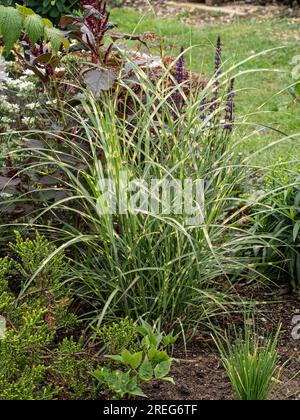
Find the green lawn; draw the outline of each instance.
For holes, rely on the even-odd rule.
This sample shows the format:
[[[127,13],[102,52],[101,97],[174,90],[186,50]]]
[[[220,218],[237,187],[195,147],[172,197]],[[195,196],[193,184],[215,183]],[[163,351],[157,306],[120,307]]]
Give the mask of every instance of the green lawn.
[[[281,134],[267,127],[271,127],[288,135],[295,135],[294,139],[284,141],[262,153],[257,153],[252,162],[264,165],[279,159],[300,159],[300,134],[298,138],[296,133],[300,133],[300,102],[294,103],[291,93],[287,89],[289,85],[293,83],[291,72],[293,67],[290,60],[296,55],[300,55],[300,46],[296,36],[300,29],[300,25],[289,19],[273,19],[264,23],[252,19],[246,20],[237,20],[232,24],[204,25],[191,27],[181,23],[180,19],[159,19],[149,16],[142,16],[137,12],[131,9],[115,9],[112,13],[112,20],[117,23],[120,31],[141,33],[145,31],[157,32],[165,41],[165,45],[170,47],[174,54],[178,52],[181,46],[185,47],[194,46],[191,55],[191,66],[194,70],[203,72],[208,75],[212,74],[214,66],[214,45],[218,35],[221,35],[223,44],[225,68],[238,63],[250,56],[266,50],[282,47],[258,57],[240,67],[240,70],[256,69],[260,71],[238,77],[236,86],[238,90],[237,107],[240,122],[254,123],[253,130],[262,129],[249,138],[243,145],[241,151],[246,154],[250,154],[259,150],[264,146],[282,138]],[[242,132],[250,127],[243,126]]]

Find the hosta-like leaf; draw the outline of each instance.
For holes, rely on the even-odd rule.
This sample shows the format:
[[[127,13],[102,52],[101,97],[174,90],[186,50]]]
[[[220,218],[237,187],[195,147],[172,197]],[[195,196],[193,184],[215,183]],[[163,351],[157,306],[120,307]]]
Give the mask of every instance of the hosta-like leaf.
[[[127,388],[127,392],[129,392],[129,395],[137,396],[147,398],[147,397],[144,393],[142,389],[140,388],[136,382],[136,380],[132,379],[128,384]]]
[[[139,369],[139,375],[142,380],[146,381],[150,381],[153,377],[153,368],[151,363],[146,357]]]
[[[169,374],[171,368],[172,360],[170,359],[166,361],[164,361],[162,362],[157,365],[154,370],[156,380],[157,379],[161,379],[165,377]]]
[[[27,34],[31,42],[34,44],[43,36],[44,32],[44,24],[43,19],[38,15],[34,14],[26,17],[24,21],[24,27]]]
[[[8,54],[17,40],[18,40],[22,29],[23,19],[22,15],[19,11],[12,7],[8,7],[0,6],[0,34],[2,35],[5,45],[5,53]]]
[[[130,365],[131,368],[133,369],[137,369],[141,363],[143,355],[143,353],[141,350],[140,352],[134,353],[131,358]]]
[[[157,364],[164,361],[168,361],[169,360],[169,356],[166,351],[161,351],[157,350],[154,346],[151,346],[150,351],[149,349],[148,356],[149,360],[155,364]]]
[[[130,352],[126,349],[124,349],[121,354],[123,362],[126,365],[130,365],[131,360],[132,356]]]
[[[166,382],[173,383],[171,384],[175,385],[175,382],[173,378],[171,377],[164,377],[160,379]]]

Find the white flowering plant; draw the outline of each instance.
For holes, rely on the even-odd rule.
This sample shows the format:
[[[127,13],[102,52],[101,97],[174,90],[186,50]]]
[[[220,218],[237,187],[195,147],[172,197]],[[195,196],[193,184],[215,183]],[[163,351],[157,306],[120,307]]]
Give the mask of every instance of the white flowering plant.
[[[43,129],[54,119],[45,118],[45,113],[52,112],[53,106],[56,107],[56,100],[50,98],[39,80],[31,70],[25,70],[15,61],[6,61],[0,54],[0,176],[4,174],[2,169],[6,164],[6,157],[10,151],[19,146],[26,132],[33,130]],[[44,118],[40,118],[42,114]]]
[[[1,142],[3,146],[6,136],[4,133],[10,134],[12,130],[15,131],[34,127],[35,116],[34,112],[36,108],[37,96],[36,98],[37,86],[32,72],[28,71],[14,78],[14,68],[16,71],[16,63],[6,62],[0,55],[0,130],[2,134]],[[35,102],[31,103],[29,102],[34,100],[35,97]]]

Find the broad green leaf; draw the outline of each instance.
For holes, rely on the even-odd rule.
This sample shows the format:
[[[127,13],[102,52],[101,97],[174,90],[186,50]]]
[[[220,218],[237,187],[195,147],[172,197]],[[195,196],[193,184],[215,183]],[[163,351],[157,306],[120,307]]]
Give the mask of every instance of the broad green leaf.
[[[147,347],[153,346],[156,348],[158,348],[159,344],[160,344],[162,339],[162,335],[160,334],[156,334],[152,331],[147,331],[142,341],[143,345]]]
[[[17,40],[19,39],[22,28],[23,20],[22,16],[19,11],[12,7],[6,7],[0,6],[0,32],[2,35],[5,45],[5,53],[8,54],[11,50]]]
[[[123,357],[120,355],[107,355],[106,357],[114,361],[121,363],[123,363]]]
[[[169,360],[169,356],[166,351],[160,351],[158,350],[153,346],[152,345],[148,353],[148,357],[155,365],[163,361],[165,361]]]
[[[127,387],[127,392],[131,394],[131,395],[143,397],[147,397],[139,386],[138,386],[136,378],[132,378],[128,384]]]
[[[175,335],[174,337],[172,333],[166,336],[163,336],[162,339],[163,343],[165,346],[174,345],[177,340],[179,336],[179,334]]]
[[[150,350],[148,352],[148,356],[149,360],[151,360],[152,361],[155,357],[158,351],[154,346],[151,346]]]
[[[170,359],[166,361],[164,361],[162,362],[157,365],[154,370],[155,378],[157,379],[161,379],[165,377],[169,374],[171,368],[172,360]]]
[[[64,44],[64,38],[61,31],[60,30],[53,27],[46,26],[45,29],[45,36],[46,40],[50,42],[51,46],[53,51],[57,53],[59,50],[62,44]]]
[[[138,352],[132,355],[130,365],[132,369],[137,369],[140,365],[142,360],[143,354],[142,350],[141,352]]]
[[[68,51],[70,47],[70,44],[69,40],[64,37],[62,37],[62,43],[66,51]]]
[[[146,381],[150,381],[153,377],[153,369],[151,363],[148,359],[149,358],[145,358],[139,369],[139,375],[142,380]]]
[[[44,23],[42,18],[38,15],[34,14],[34,15],[27,16],[24,21],[24,24],[25,30],[31,42],[34,44],[43,36],[44,30]]]
[[[43,18],[44,26],[47,27],[53,27],[53,23],[48,19],[47,18]]]
[[[92,374],[96,379],[100,381],[100,382],[105,381],[108,376],[108,372],[106,368],[102,368],[95,370]]]
[[[121,354],[122,359],[124,364],[130,366],[132,358],[132,355],[128,350],[124,349]]]
[[[16,5],[16,9],[23,15],[26,16],[35,15],[35,12],[31,9],[21,5]]]
[[[141,326],[137,328],[137,331],[143,336],[149,335],[152,331],[152,328],[150,324],[143,320],[141,320]]]

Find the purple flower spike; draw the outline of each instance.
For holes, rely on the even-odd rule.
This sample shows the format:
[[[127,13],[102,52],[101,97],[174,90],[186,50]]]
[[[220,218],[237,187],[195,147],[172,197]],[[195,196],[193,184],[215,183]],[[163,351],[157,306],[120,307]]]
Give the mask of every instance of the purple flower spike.
[[[218,36],[216,48],[215,57],[215,73],[217,76],[221,74],[222,60],[222,45],[220,36]]]
[[[202,121],[205,121],[207,117],[206,113],[205,113],[207,105],[207,101],[205,96],[204,96],[201,101],[200,104],[200,117]]]
[[[181,84],[184,80],[184,63],[185,65],[184,58],[184,48],[181,48],[181,55],[176,64],[176,66],[174,76],[175,81],[176,80],[177,84]],[[180,110],[182,106],[182,96],[178,89],[176,89],[176,90],[172,96],[173,96],[173,101],[175,106],[177,110]],[[177,117],[175,110],[172,114],[173,114],[173,118],[176,119]]]
[[[217,40],[215,56],[215,72],[214,89],[214,93],[212,98],[210,102],[210,108],[209,113],[212,114],[217,110],[219,102],[220,90],[220,82],[218,79],[222,72],[221,70],[222,64],[222,47],[220,35]],[[218,115],[215,115],[214,120],[217,126],[218,122],[218,118],[219,119]]]
[[[184,79],[184,63],[185,65],[184,56],[184,48],[181,48],[181,54],[176,64],[176,70],[174,76],[174,77],[178,84],[182,83],[182,82]]]
[[[225,110],[225,122],[224,129],[232,132],[234,120],[235,105],[234,100],[235,95],[234,88],[234,83],[235,81],[233,77],[230,82],[230,86],[228,90],[227,99]]]

